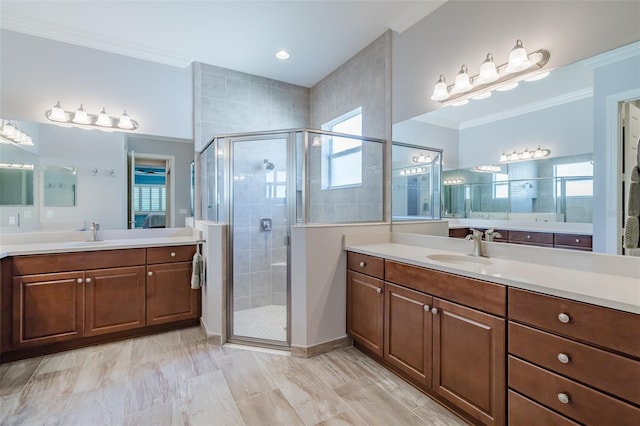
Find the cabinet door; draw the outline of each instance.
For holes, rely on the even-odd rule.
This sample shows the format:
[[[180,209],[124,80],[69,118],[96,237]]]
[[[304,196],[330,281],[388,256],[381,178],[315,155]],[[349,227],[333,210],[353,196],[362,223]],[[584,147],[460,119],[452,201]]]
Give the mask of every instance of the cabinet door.
[[[68,272],[19,276],[13,278],[13,340],[15,348],[29,347],[58,342],[72,340],[83,336],[84,318],[84,272]]]
[[[437,309],[434,315],[433,391],[449,401],[484,424],[491,425],[505,425],[505,320],[467,307],[434,298],[433,306]]]
[[[132,267],[114,268],[86,271],[85,276],[85,335],[90,336],[104,334],[141,327],[145,325],[145,266]]]
[[[347,333],[357,342],[379,356],[383,357],[383,334],[384,304],[383,281],[378,279],[348,270],[347,275]]]
[[[200,290],[191,289],[191,262],[177,262],[164,264],[151,265],[147,266],[147,325],[152,325],[199,317],[199,310]]]
[[[431,388],[432,342],[432,328],[433,316],[430,310],[432,302],[431,296],[388,283],[385,284],[384,359],[426,388]]]

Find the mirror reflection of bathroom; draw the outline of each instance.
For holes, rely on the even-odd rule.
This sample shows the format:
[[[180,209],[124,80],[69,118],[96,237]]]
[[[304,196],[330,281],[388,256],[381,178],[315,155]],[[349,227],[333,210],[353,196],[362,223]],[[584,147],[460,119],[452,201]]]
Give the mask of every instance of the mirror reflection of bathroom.
[[[75,167],[65,166],[48,165],[43,167],[43,184],[44,206],[49,207],[72,207],[76,205],[77,199],[77,172]]]
[[[168,221],[168,208],[170,195],[169,186],[170,164],[167,159],[148,158],[143,155],[133,153],[132,168],[131,195],[130,199],[132,220],[131,221],[131,228],[166,228]]]

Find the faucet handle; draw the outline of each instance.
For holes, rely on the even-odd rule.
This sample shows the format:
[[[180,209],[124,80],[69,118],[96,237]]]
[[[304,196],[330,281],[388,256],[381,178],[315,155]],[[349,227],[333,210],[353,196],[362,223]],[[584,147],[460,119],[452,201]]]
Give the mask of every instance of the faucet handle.
[[[474,237],[482,237],[483,233],[482,231],[472,228],[470,228],[470,230],[473,234]]]
[[[95,222],[92,222],[91,229],[92,230],[99,230],[100,228],[100,227],[99,223]]]

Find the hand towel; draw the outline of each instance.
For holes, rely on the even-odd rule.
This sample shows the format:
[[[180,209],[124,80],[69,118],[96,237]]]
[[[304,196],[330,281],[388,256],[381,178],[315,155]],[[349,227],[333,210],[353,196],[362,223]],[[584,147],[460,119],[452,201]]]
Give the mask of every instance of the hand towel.
[[[634,249],[639,247],[640,233],[640,223],[638,217],[628,217],[625,223],[623,246],[626,249]]]
[[[628,207],[628,216],[635,217],[640,217],[640,183],[636,182],[631,182],[629,186]]]
[[[201,281],[202,265],[203,261],[201,253],[196,252],[193,257],[192,264],[191,289],[201,289]]]
[[[631,182],[640,182],[640,169],[638,165],[637,165],[632,169],[631,176]]]

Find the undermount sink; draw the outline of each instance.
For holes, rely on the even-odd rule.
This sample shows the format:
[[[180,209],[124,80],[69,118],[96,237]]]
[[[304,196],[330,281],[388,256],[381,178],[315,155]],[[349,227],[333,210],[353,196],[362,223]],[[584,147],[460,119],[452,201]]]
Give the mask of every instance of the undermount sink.
[[[433,254],[431,255],[427,255],[426,257],[431,260],[444,263],[449,263],[462,265],[469,264],[490,265],[494,263],[485,258],[472,256],[473,255],[462,255],[440,254]]]

